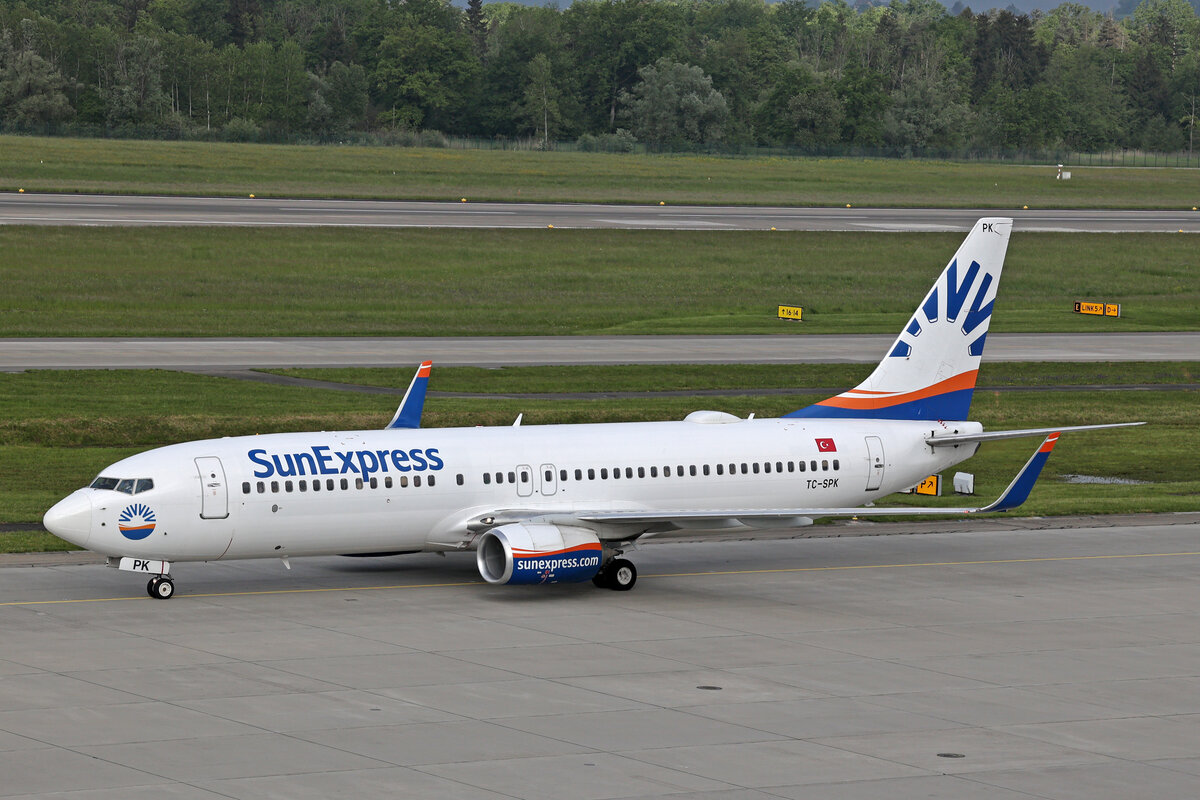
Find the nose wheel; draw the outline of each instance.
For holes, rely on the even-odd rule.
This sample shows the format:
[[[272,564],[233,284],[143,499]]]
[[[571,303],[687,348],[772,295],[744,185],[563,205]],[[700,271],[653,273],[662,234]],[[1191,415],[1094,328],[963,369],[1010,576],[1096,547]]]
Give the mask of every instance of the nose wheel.
[[[157,599],[168,599],[173,596],[175,590],[172,578],[166,575],[152,577],[147,585],[147,591],[150,597]]]

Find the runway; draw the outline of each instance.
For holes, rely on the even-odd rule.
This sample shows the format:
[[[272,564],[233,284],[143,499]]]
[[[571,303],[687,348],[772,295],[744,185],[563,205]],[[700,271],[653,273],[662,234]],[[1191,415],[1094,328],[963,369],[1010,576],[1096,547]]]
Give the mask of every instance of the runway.
[[[445,798],[952,798],[959,799],[1193,797],[1200,784],[1200,613],[1194,601],[1200,524],[1193,513],[1076,529],[1023,530],[1033,520],[1006,520],[939,534],[653,545],[634,554],[643,578],[627,595],[589,586],[491,587],[480,583],[470,556],[296,560],[290,573],[277,562],[179,565],[177,598],[164,602],[145,598],[139,578],[99,566],[3,567],[0,582],[0,797],[43,797],[78,791],[89,797],[255,798],[402,797]]]
[[[411,366],[429,358],[441,366],[478,366],[489,367],[568,364],[701,363],[728,364],[765,363],[876,363],[893,340],[894,335],[778,335],[774,336],[648,336],[308,338],[118,338],[0,339],[0,372],[33,369],[125,369],[236,370],[258,368],[370,366]],[[987,358],[991,361],[1175,361],[1200,359],[1200,332],[1131,333],[1127,334],[989,334]]]
[[[350,200],[307,200],[237,197],[186,197],[0,193],[0,224],[49,225],[113,225],[320,226],[502,228],[600,228],[714,230],[891,231],[966,231],[977,218],[988,216],[1010,216],[1016,219],[1021,232],[1200,232],[1200,213],[1184,209],[1147,211],[1034,209],[907,209],[708,206],[655,206],[576,204],[443,203]]]

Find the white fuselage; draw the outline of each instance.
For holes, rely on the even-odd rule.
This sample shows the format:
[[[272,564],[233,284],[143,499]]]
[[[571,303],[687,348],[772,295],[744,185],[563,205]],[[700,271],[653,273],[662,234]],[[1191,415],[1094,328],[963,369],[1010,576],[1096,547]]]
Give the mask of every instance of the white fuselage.
[[[117,462],[100,474],[118,479],[153,480],[153,488],[132,494],[105,488],[82,488],[68,499],[78,511],[66,539],[107,556],[184,561],[470,548],[474,533],[467,526],[482,516],[512,510],[565,514],[588,511],[826,508],[858,506],[915,483],[974,454],[977,445],[931,448],[923,440],[933,432],[979,432],[978,423],[811,419],[743,420],[703,411],[694,419],[672,422],[271,434],[189,442],[156,449]]]

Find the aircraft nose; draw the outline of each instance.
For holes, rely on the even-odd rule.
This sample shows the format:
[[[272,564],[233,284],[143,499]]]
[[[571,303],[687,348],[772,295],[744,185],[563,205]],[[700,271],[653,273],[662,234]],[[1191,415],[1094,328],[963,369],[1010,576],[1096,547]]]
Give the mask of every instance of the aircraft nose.
[[[89,537],[91,529],[92,506],[89,495],[79,490],[60,501],[45,513],[43,520],[44,527],[55,535],[71,543],[84,547]]]

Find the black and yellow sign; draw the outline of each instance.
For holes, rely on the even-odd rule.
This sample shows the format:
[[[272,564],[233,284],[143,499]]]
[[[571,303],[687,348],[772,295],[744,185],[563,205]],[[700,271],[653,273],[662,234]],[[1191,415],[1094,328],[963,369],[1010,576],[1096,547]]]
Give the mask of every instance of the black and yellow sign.
[[[782,319],[798,321],[802,321],[802,307],[797,306],[779,305],[777,315],[779,319]]]
[[[1120,305],[1092,302],[1085,302],[1077,301],[1073,304],[1075,313],[1079,313],[1091,315],[1116,317],[1120,317]]]
[[[926,478],[910,490],[910,493],[931,496],[941,496],[941,478],[940,474],[935,474]]]

